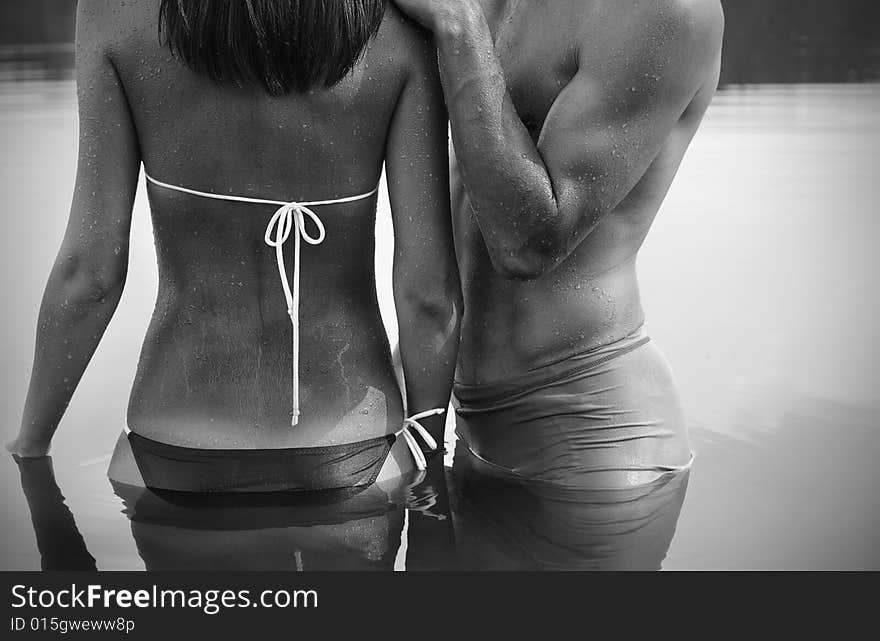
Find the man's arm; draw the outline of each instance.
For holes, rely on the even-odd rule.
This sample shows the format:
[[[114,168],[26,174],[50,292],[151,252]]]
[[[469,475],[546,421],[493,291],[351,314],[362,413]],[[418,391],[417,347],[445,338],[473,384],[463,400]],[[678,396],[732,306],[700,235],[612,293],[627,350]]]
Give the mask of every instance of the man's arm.
[[[539,277],[561,263],[640,180],[695,95],[712,77],[719,56],[723,20],[718,2],[667,1],[670,11],[657,11],[656,24],[632,26],[632,37],[613,46],[587,42],[580,44],[578,71],[551,107],[536,145],[523,124],[508,93],[502,68],[496,55],[488,23],[476,0],[397,0],[400,5],[433,28],[438,45],[442,75],[458,164],[480,229],[497,272],[512,278],[527,279]]]

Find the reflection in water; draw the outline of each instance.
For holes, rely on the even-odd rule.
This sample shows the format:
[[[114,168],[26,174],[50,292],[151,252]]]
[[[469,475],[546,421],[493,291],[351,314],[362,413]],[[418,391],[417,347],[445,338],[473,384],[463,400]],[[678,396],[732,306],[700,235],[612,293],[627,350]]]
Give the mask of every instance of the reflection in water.
[[[65,504],[65,500],[56,482],[51,457],[44,457],[36,459],[23,459],[14,457],[19,469],[22,488],[30,511],[43,570],[65,571],[74,570],[96,570],[96,562],[89,552],[75,522],[74,516]]]
[[[151,491],[114,483],[115,492],[123,499],[138,551],[148,570],[393,570],[400,544],[404,521],[404,508],[375,485],[355,495],[329,495],[304,499],[283,494],[271,495],[213,497]]]
[[[502,570],[659,570],[672,540],[688,484],[689,472],[666,476],[653,483],[636,488],[595,490],[566,489],[548,484],[527,483],[499,476],[460,444],[456,452],[453,473],[456,490],[453,510],[460,562],[464,568]]]
[[[442,461],[437,460],[427,473],[418,473],[389,484],[337,492],[206,495],[150,490],[111,481],[115,494],[122,500],[136,546],[147,570],[358,570],[441,569],[447,565],[453,546],[443,476]],[[55,480],[50,457],[28,460],[15,458],[21,471],[22,485],[30,510],[44,570],[93,570],[97,569]]]
[[[448,519],[440,512],[445,502],[443,489],[435,482],[438,476],[442,479],[441,461],[437,461],[427,475],[422,473],[401,479],[395,484],[375,484],[365,488],[315,493],[276,493],[209,495],[153,490],[113,482],[114,491],[123,501],[137,548],[147,570],[251,570],[326,571],[335,570],[390,571],[404,568],[411,559],[413,566],[431,566],[435,548],[445,556],[443,543],[449,544]]]
[[[147,570],[272,570],[305,571],[351,570],[366,571],[476,569],[509,570],[659,570],[671,540],[687,486],[687,472],[638,489],[589,491],[572,491],[509,483],[478,468],[479,461],[457,454],[454,471],[446,470],[438,459],[427,472],[390,486],[373,485],[363,489],[337,492],[206,495],[156,491],[112,481],[113,489],[122,502],[138,552]],[[97,570],[55,479],[50,458],[17,460],[44,570]],[[452,513],[446,487],[446,471],[457,485]]]

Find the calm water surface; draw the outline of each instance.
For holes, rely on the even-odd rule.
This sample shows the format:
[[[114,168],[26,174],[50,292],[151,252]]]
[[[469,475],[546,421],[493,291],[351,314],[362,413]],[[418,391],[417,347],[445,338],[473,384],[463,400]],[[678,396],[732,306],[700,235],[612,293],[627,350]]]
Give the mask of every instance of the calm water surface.
[[[375,489],[353,496],[319,497],[305,504],[286,501],[191,503],[111,485],[105,475],[110,452],[121,427],[140,346],[154,302],[157,278],[145,193],[139,193],[134,219],[130,274],[122,303],[55,439],[53,459],[16,464],[9,456],[0,457],[0,569],[83,566],[116,569],[201,567],[410,569],[458,567],[476,569],[642,568],[689,569],[880,569],[880,326],[880,286],[878,150],[880,146],[880,85],[763,87],[726,91],[718,97],[692,147],[641,256],[640,273],[649,329],[674,366],[688,410],[697,458],[692,472],[636,491],[567,494],[545,488],[517,487],[488,480],[463,456],[452,473],[454,438],[449,432],[447,464],[381,493]],[[0,404],[6,442],[16,433],[25,393],[40,295],[64,230],[76,168],[76,110],[70,82],[0,82],[0,177],[5,227],[0,243],[0,282],[7,295],[0,345],[4,365]],[[383,195],[377,246],[381,303],[389,311],[390,224]],[[387,313],[390,334],[397,332]]]

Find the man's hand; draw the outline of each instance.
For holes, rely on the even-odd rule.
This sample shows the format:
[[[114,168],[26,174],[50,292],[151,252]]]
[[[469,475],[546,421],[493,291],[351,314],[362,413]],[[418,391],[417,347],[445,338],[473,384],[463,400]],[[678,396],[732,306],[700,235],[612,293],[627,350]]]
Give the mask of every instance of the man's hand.
[[[462,11],[473,9],[476,0],[394,0],[395,4],[406,14],[426,28],[436,32],[444,20],[453,18]]]
[[[427,28],[433,30],[436,18],[443,0],[394,0],[398,7],[411,18]]]

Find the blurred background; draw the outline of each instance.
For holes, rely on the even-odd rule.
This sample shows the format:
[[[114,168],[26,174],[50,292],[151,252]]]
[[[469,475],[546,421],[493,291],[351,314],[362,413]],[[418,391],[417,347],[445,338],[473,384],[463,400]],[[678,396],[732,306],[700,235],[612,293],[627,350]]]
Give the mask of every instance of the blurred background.
[[[673,366],[687,410],[696,459],[677,531],[663,566],[670,569],[880,569],[880,326],[876,322],[880,308],[880,175],[880,2],[876,0],[724,0],[727,24],[721,89],[693,142],[639,258],[639,274],[649,330]],[[0,287],[15,304],[6,307],[0,334],[2,439],[11,440],[17,430],[29,373],[40,295],[64,230],[75,174],[78,129],[72,65],[75,0],[0,0],[0,191],[3,195],[4,232],[0,237]],[[154,303],[157,278],[148,207],[142,185],[135,205],[128,285],[120,307],[68,411],[54,447],[55,473],[90,549],[102,570],[144,567],[105,475],[109,454],[122,425],[140,347]],[[34,569],[40,563],[16,465],[0,459],[0,512],[4,517],[0,569]],[[393,338],[389,281],[391,236],[387,200],[383,191],[377,225],[377,275],[381,303]]]

